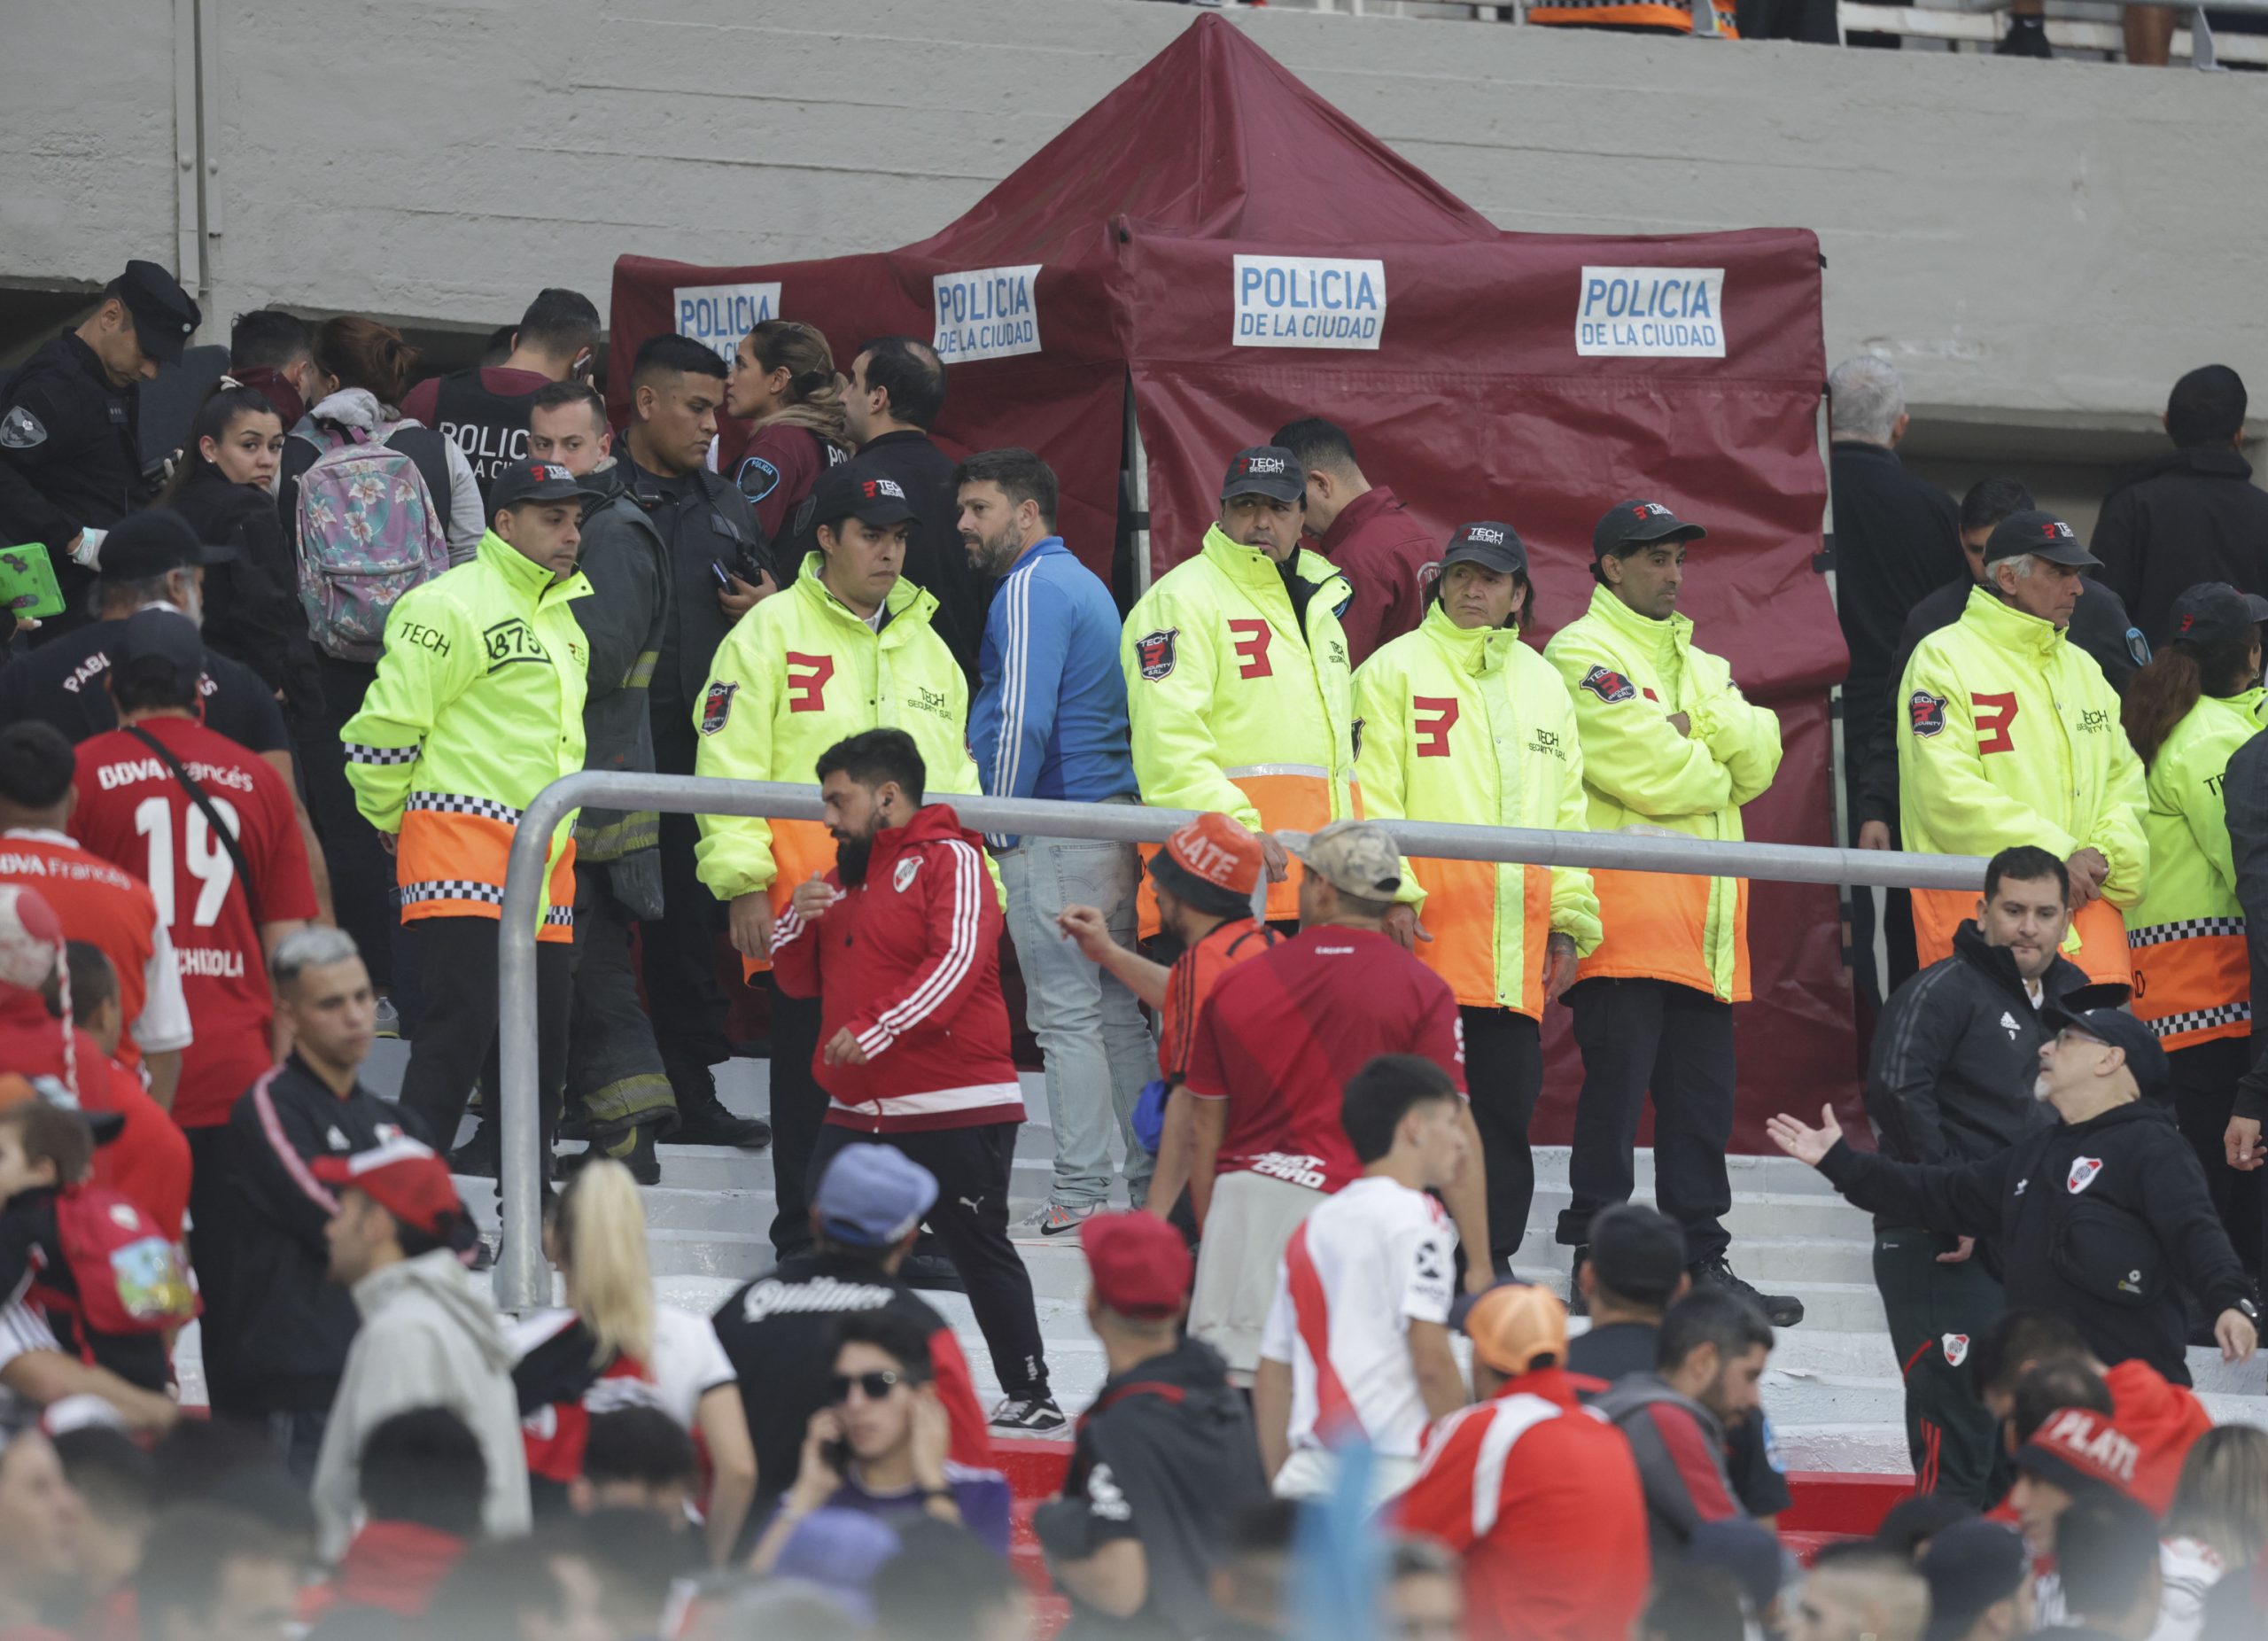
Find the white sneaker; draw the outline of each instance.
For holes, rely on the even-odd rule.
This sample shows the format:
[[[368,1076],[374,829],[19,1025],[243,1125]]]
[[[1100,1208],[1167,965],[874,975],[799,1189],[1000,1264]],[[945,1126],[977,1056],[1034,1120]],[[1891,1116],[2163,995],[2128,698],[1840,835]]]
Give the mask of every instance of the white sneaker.
[[[1033,1398],[1004,1398],[991,1412],[989,1423],[993,1431],[1022,1435],[1050,1435],[1068,1427],[1068,1420],[1051,1396]]]
[[[1045,1237],[1057,1237],[1076,1233],[1084,1223],[1099,1210],[1094,1205],[1073,1207],[1051,1201],[1011,1226],[1012,1233]]]

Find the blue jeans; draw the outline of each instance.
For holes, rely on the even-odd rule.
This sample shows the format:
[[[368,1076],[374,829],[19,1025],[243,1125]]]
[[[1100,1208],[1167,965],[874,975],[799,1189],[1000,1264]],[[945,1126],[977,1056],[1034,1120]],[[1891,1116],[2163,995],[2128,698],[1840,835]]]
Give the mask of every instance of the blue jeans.
[[[1101,1205],[1107,1198],[1113,1173],[1110,1137],[1115,1127],[1124,1152],[1130,1200],[1141,1206],[1154,1160],[1134,1139],[1130,1122],[1144,1084],[1156,1074],[1156,1048],[1134,994],[1082,955],[1056,927],[1056,916],[1067,905],[1084,904],[1101,910],[1115,938],[1129,947],[1134,944],[1139,861],[1133,844],[1029,836],[997,859],[1007,896],[1007,923],[1027,992],[1027,1022],[1044,1052],[1046,1091],[1055,1148],[1052,1198],[1068,1207]]]

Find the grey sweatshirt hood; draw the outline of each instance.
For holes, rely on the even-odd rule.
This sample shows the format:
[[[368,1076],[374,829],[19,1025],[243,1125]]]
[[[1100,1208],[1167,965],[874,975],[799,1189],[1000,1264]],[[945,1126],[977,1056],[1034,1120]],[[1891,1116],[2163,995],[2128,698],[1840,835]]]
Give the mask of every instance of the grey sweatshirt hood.
[[[447,1248],[429,1252],[375,1272],[353,1286],[353,1296],[366,1322],[414,1292],[445,1311],[451,1322],[460,1327],[486,1365],[508,1374],[516,1361],[491,1303],[474,1285],[461,1259]]]

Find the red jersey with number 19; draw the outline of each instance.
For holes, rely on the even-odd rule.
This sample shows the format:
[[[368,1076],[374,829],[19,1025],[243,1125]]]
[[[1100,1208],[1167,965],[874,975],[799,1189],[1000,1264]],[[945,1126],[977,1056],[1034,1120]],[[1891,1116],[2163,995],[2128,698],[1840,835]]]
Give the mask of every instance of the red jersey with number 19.
[[[270,1067],[272,1006],[252,900],[262,921],[306,920],[317,911],[290,790],[272,766],[233,741],[186,719],[152,718],[138,726],[162,743],[200,783],[224,821],[230,823],[254,880],[249,900],[226,845],[215,836],[199,807],[159,755],[126,728],[95,735],[77,747],[77,801],[69,828],[83,846],[147,882],[169,932],[196,1035],[185,1052],[172,1116],[183,1129],[223,1124],[237,1100]]]
[[[1340,1119],[1345,1079],[1379,1054],[1411,1053],[1436,1062],[1462,1093],[1466,1087],[1462,1023],[1454,992],[1441,976],[1379,931],[1324,925],[1309,929],[1222,974],[1202,1009],[1186,1071],[1185,1086],[1198,1099],[1228,1100],[1229,1109],[1217,1161],[1217,1172],[1252,1171],[1334,1194],[1363,1174]]]

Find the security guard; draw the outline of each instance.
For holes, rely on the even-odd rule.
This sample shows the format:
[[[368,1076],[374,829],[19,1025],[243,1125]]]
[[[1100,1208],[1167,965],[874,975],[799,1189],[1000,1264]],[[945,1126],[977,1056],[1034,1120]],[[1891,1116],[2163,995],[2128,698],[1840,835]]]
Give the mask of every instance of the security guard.
[[[394,851],[404,922],[415,939],[424,1004],[400,1096],[445,1145],[454,1138],[475,1082],[497,1086],[498,930],[509,853],[524,809],[547,785],[583,767],[589,643],[570,606],[594,590],[576,566],[585,487],[561,465],[522,460],[494,476],[490,524],[473,560],[404,594],[388,615],[384,653],[361,708],[339,731],[359,809]],[[572,961],[575,816],[569,814],[552,837],[537,954],[542,1155],[548,1159],[563,1081]]]
[[[1382,646],[1355,674],[1355,716],[1362,727],[1356,769],[1368,817],[1570,830],[1588,827],[1575,706],[1553,665],[1518,641],[1519,622],[1533,595],[1525,547],[1510,525],[1486,520],[1460,526],[1442,556],[1433,598],[1418,629]],[[1588,869],[1425,859],[1403,861],[1402,900],[1386,929],[1449,983],[1461,1007],[1473,1117],[1481,1137],[1487,1180],[1490,1256],[1506,1272],[1523,1236],[1534,1188],[1527,1132],[1543,1077],[1540,1030],[1543,1007],[1573,983],[1578,957],[1596,948],[1602,935],[1597,899]]]
[[[137,259],[105,289],[100,304],[89,319],[40,347],[0,387],[0,542],[46,544],[66,603],[63,613],[43,623],[43,641],[74,628],[90,618],[85,605],[101,534],[127,513],[151,500],[155,486],[144,481],[138,435],[138,383],[154,378],[160,365],[179,364],[187,338],[202,321],[199,307],[163,268]]]
[[[1571,1168],[1574,1201],[1558,1220],[1557,1241],[1581,1250],[1594,1213],[1632,1194],[1633,1147],[1641,1104],[1650,1087],[1656,1103],[1656,1191],[1660,1208],[1684,1228],[1695,1285],[1730,1287],[1784,1327],[1802,1319],[1797,1299],[1761,1295],[1731,1272],[1722,1218],[1732,1204],[1724,1158],[1734,1113],[1736,1069],[1731,1005],[1750,999],[1744,880],[1604,871],[1593,874],[1604,932],[1567,995],[1585,1067]],[[1574,698],[1592,830],[1658,828],[1715,842],[1742,840],[1741,807],[1769,788],[1782,757],[1779,725],[1774,713],[1745,701],[1726,662],[1694,645],[1692,621],[1676,612],[1688,545],[1707,534],[1660,502],[1633,498],[1611,508],[1594,528],[1594,595],[1587,613],[1553,636],[1543,650]]]
[[[2101,568],[2063,520],[2037,509],[2011,514],[1994,527],[1984,547],[1985,585],[1972,590],[1960,620],[1916,645],[1899,689],[1905,719],[1897,742],[1904,846],[1914,852],[1987,856],[2016,844],[2039,844],[2065,859],[2070,874],[2076,947],[2066,952],[2095,983],[2130,984],[2125,928],[2117,912],[2142,897],[2149,856],[2142,820],[2147,802],[2143,769],[2120,725],[2120,700],[2093,660],[2065,640],[2084,570]],[[1924,966],[1944,958],[1969,903],[1965,890],[1914,890],[1917,957]]]
[[[2133,1013],[2151,1024],[2170,1058],[2175,1118],[2197,1154],[2218,1210],[2234,1239],[2251,1242],[2258,1233],[2257,1186],[2228,1166],[2223,1141],[2239,1082],[2248,1066],[2252,1011],[2247,927],[2237,883],[2224,786],[2233,753],[2262,729],[2262,619],[2268,619],[2268,600],[2214,581],[2188,587],[2173,601],[2167,617],[2171,638],[2128,685],[2122,702],[2124,727],[2145,768],[2148,805],[2143,820],[2151,864],[2146,893],[2124,914],[2134,979]]]
[[[1789,1114],[1771,1117],[1767,1131],[1780,1149],[1820,1170],[1852,1204],[1944,1233],[1996,1238],[2004,1257],[2006,1294],[2012,1308],[2046,1310],[2069,1319],[2104,1364],[2141,1359],[2174,1384],[2188,1385],[2186,1293],[2202,1300],[2226,1361],[2249,1360],[2256,1342],[2257,1312],[2245,1271],[2214,1212],[2194,1159],[2164,1108],[2167,1060],[2149,1026],[2114,1006],[2087,1007],[2088,988],[2042,1011],[2056,1035],[2039,1048],[2036,1093],[2062,1120],[1979,1162],[1931,1166],[1904,1163],[1845,1144],[1830,1105],[1815,1130]]]
[[[1322,556],[1299,547],[1305,505],[1305,476],[1293,452],[1263,445],[1239,453],[1224,478],[1219,520],[1207,531],[1200,553],[1160,579],[1134,606],[1124,628],[1121,661],[1127,676],[1134,765],[1142,798],[1149,805],[1223,813],[1260,836],[1267,866],[1266,918],[1272,922],[1296,922],[1299,898],[1277,830],[1309,833],[1355,814],[1350,664],[1338,614],[1353,596],[1349,586]],[[1155,914],[1145,883],[1143,932],[1155,929]]]
[[[1980,1161],[2018,1143],[2047,1122],[2031,1091],[2040,1047],[2052,1033],[2039,1012],[2085,984],[2085,976],[2058,952],[2069,925],[2068,878],[2062,862],[2044,849],[2018,845],[1992,857],[1974,920],[1957,929],[1953,953],[1899,986],[1889,998],[1873,1040],[1864,1099],[1881,1150],[1907,1163],[1940,1164]],[[1977,1400],[1967,1364],[1969,1347],[1990,1334],[2004,1309],[2001,1251],[1990,1241],[1938,1233],[1891,1214],[1877,1216],[1872,1264],[1904,1386],[1907,1433],[1919,1488],[1984,1508],[2005,1492],[2008,1482],[1998,1421]]]
[[[819,543],[791,585],[744,615],[720,645],[694,720],[699,736],[695,773],[704,776],[811,783],[821,752],[866,729],[895,727],[913,735],[936,794],[979,792],[978,773],[966,746],[967,682],[957,663],[930,624],[936,600],[902,576],[908,538],[917,526],[914,508],[897,480],[859,458],[820,478],[804,524]],[[835,842],[819,822],[703,814],[695,859],[700,881],[730,906],[731,937],[750,976],[768,965],[773,922],[801,883],[834,867]],[[791,998],[774,986],[771,1001],[771,1102],[777,1211],[770,1234],[782,1258],[810,1244],[804,1178],[829,1102],[811,1071],[819,1024],[819,1000]]]

